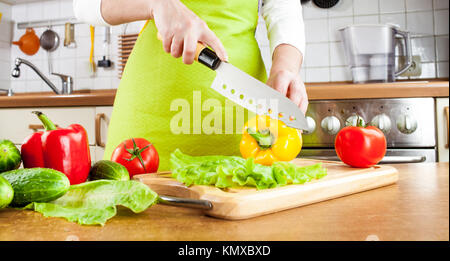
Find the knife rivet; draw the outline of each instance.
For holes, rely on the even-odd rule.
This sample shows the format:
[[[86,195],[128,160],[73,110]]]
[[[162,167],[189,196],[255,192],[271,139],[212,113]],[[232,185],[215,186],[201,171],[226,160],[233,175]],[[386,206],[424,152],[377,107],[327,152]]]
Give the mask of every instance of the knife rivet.
[[[233,88],[231,91],[231,94],[235,94],[235,90]]]
[[[278,115],[279,118],[282,118],[283,117],[283,113],[280,112]]]
[[[291,121],[293,121],[297,119],[293,116],[290,116],[289,119]]]
[[[244,99],[244,95],[242,94],[238,97],[242,100]]]
[[[224,89],[228,88],[227,87],[225,84],[221,87]]]
[[[269,108],[268,111],[269,115],[270,114],[272,113],[272,109]]]
[[[249,99],[248,102],[249,104],[253,104],[253,100],[251,99]]]

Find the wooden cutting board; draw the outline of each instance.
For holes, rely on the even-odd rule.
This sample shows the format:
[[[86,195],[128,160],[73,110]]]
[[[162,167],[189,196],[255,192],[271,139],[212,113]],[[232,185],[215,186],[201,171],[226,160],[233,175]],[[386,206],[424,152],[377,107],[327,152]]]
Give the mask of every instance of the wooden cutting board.
[[[213,209],[205,211],[205,214],[215,217],[231,220],[237,220],[250,218],[306,205],[377,188],[395,183],[398,179],[398,172],[394,167],[382,165],[364,169],[350,167],[340,162],[322,161],[306,159],[294,159],[293,163],[300,166],[304,166],[322,162],[328,173],[326,177],[300,185],[289,185],[272,189],[258,190],[254,188],[241,188],[221,189],[211,186],[204,186],[196,185],[188,188],[165,173],[135,175],[134,179],[147,185],[158,194],[177,197],[208,200],[213,204]]]

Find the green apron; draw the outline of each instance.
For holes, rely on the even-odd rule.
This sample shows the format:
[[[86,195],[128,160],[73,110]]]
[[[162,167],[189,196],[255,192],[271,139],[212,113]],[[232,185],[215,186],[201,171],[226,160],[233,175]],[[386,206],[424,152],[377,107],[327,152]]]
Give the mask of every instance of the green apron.
[[[108,138],[104,158],[109,159],[114,149],[124,140],[135,137],[140,137],[149,140],[157,149],[160,159],[159,171],[170,170],[169,156],[177,147],[184,153],[195,155],[239,155],[239,143],[241,135],[235,131],[234,134],[207,134],[197,129],[200,123],[212,111],[202,111],[200,120],[196,113],[201,105],[193,103],[193,98],[201,96],[202,103],[211,98],[220,101],[222,124],[223,133],[225,133],[225,120],[236,116],[236,112],[231,114],[225,108],[226,104],[225,98],[210,88],[216,73],[200,63],[196,62],[192,65],[184,65],[181,58],[176,59],[163,51],[162,42],[157,39],[157,30],[152,20],[148,25],[143,29],[127,62],[116,96],[112,115],[109,127]],[[226,48],[230,63],[262,81],[266,81],[266,72],[255,37],[255,32],[258,20],[258,0],[183,0],[184,4],[201,18],[218,37]],[[190,132],[175,135],[170,126],[172,118],[180,115],[181,111],[186,115],[190,116],[188,120]],[[183,99],[189,106],[176,107],[176,99]],[[237,129],[243,126],[233,126]]]

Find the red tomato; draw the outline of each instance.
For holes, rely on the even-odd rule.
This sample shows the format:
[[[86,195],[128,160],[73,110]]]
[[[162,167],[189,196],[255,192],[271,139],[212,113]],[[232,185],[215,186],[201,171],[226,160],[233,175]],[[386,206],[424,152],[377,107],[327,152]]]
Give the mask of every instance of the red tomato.
[[[159,162],[159,156],[154,146],[150,142],[145,139],[141,138],[133,138],[123,142],[113,151],[112,155],[111,160],[120,164],[126,167],[131,177],[137,174],[152,173],[156,172],[158,170]]]
[[[335,149],[337,154],[342,161],[347,164],[354,167],[366,168],[374,165],[381,161],[386,152],[387,144],[386,139],[382,131],[373,126],[365,127],[359,127],[349,126],[342,129],[337,135],[335,141]]]

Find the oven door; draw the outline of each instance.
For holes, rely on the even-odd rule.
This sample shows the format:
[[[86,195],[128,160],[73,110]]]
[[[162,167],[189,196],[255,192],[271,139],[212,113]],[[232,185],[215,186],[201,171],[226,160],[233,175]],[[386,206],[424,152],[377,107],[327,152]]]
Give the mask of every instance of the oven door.
[[[385,156],[379,164],[411,163],[432,162],[436,162],[436,149],[432,148],[426,148],[414,149],[388,149]],[[307,158],[323,160],[336,161],[340,161],[334,149],[317,149],[303,148],[299,156],[301,158]]]

